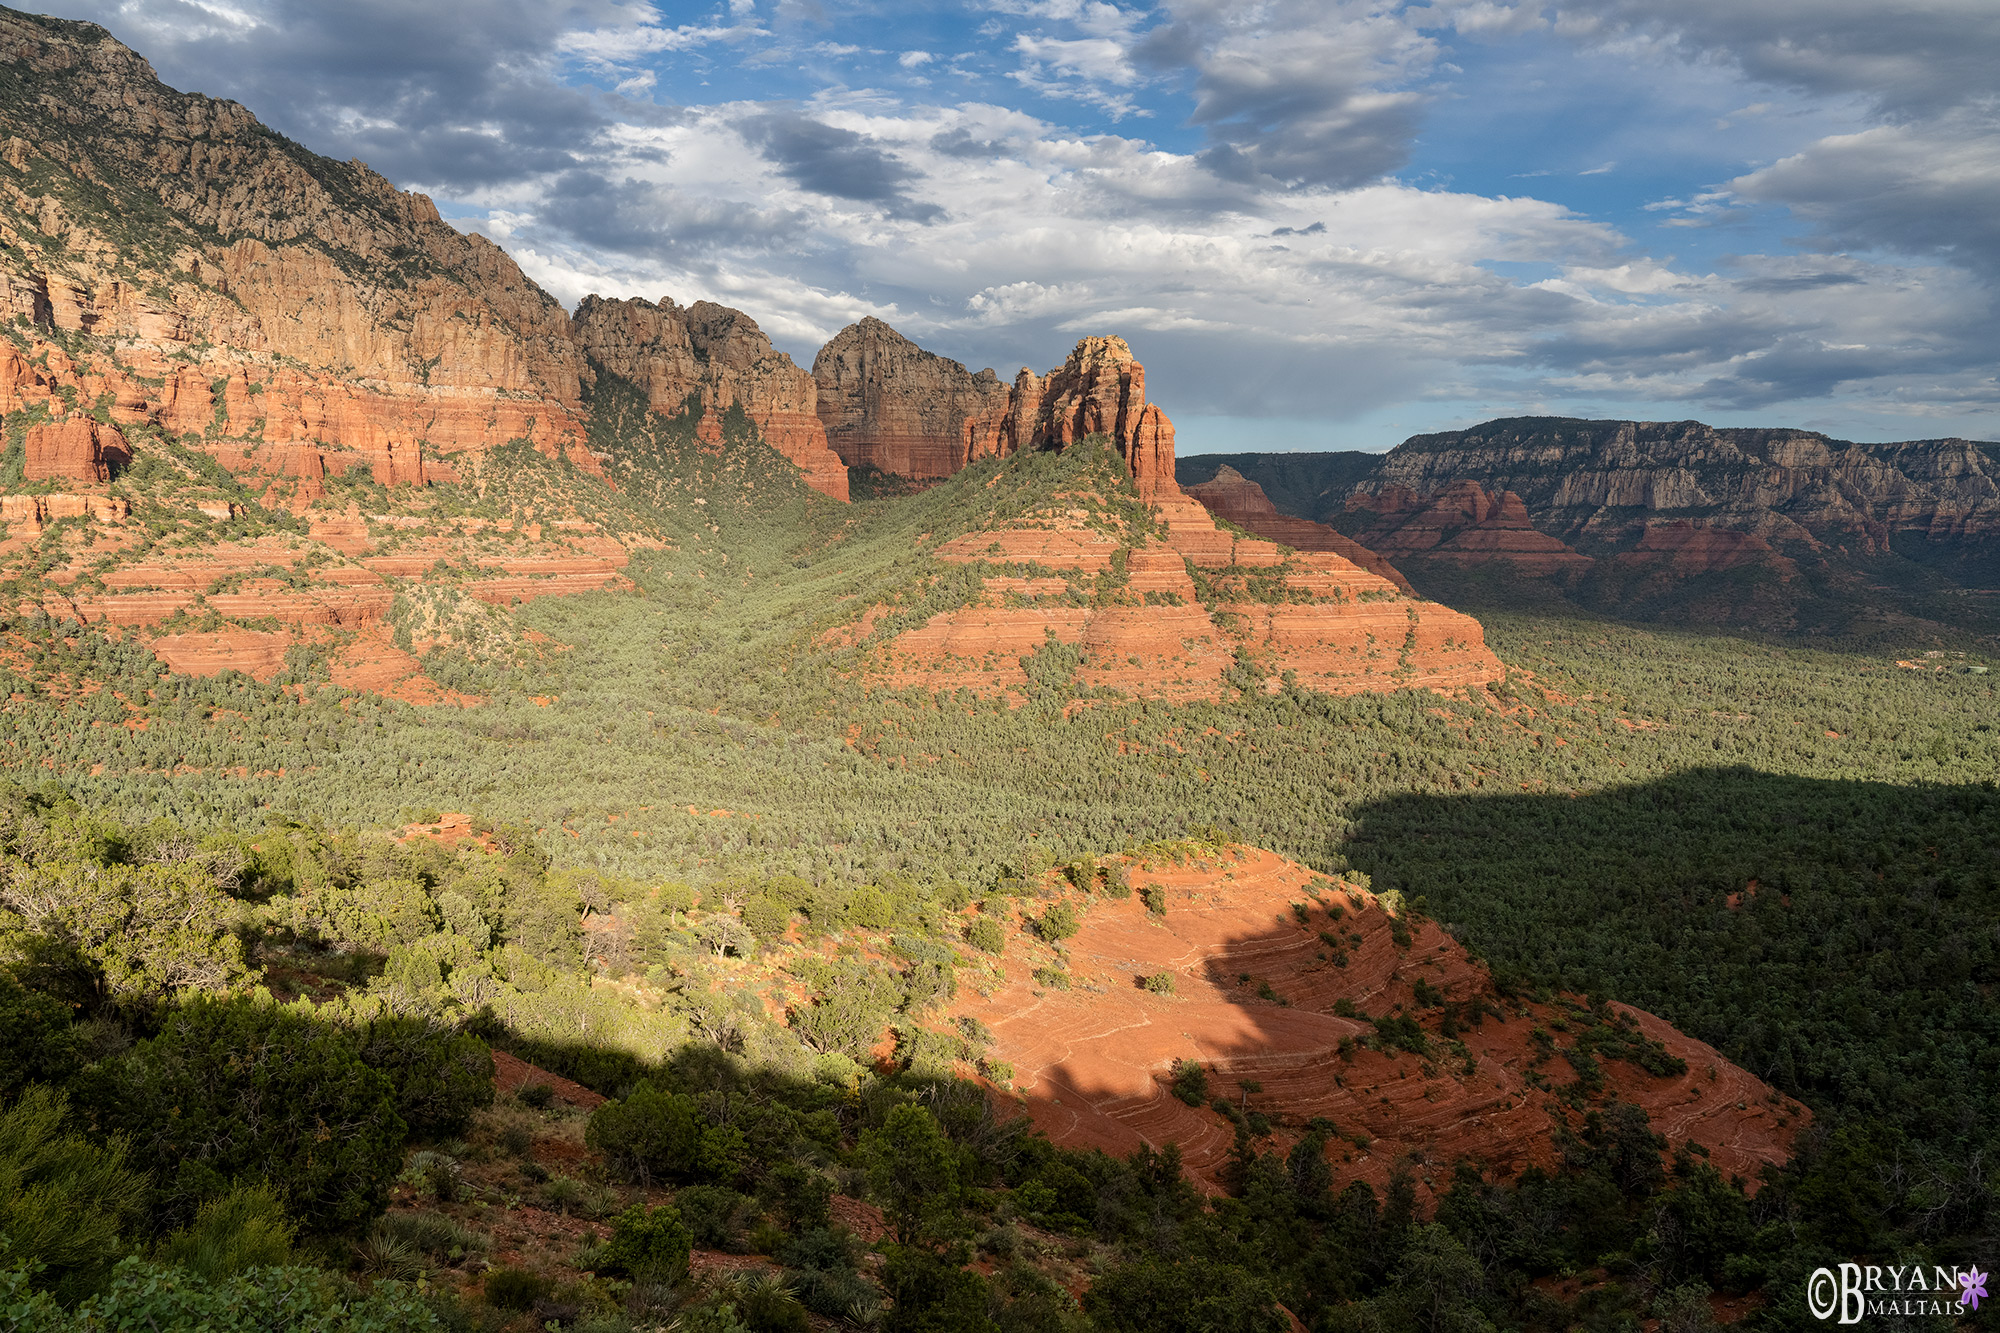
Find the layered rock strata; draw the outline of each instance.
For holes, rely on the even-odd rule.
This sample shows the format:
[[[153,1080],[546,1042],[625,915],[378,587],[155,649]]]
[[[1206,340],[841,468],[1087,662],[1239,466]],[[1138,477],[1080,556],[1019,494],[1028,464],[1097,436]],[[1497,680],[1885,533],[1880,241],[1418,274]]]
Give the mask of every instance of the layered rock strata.
[[[1006,411],[1011,393],[990,368],[973,373],[959,363],[924,350],[882,321],[869,317],[845,328],[817,353],[812,372],[817,388],[817,411],[831,446],[849,467],[867,467],[919,481],[942,479],[962,469],[969,459],[966,422]]]
[[[427,197],[398,191],[362,163],[324,160],[271,133],[240,105],[167,88],[140,57],[96,26],[0,12],[0,59],[11,88],[0,109],[0,312],[36,330],[89,335],[88,349],[66,366],[59,340],[30,332],[0,360],[0,400],[35,401],[36,391],[68,386],[124,423],[147,422],[172,435],[315,448],[352,456],[385,483],[422,481],[421,452],[479,451],[519,437],[590,467],[578,417],[581,360],[562,308],[490,242],[446,226]]]
[[[667,298],[657,304],[640,299],[609,300],[593,295],[581,302],[572,323],[576,344],[592,363],[642,388],[654,410],[673,416],[693,402],[703,414],[701,436],[721,442],[720,414],[737,405],[756,423],[766,442],[797,465],[813,488],[843,501],[849,498],[846,464],[831,449],[818,410],[815,380],[774,347],[756,323],[745,313],[702,300],[684,308]]]
[[[1184,485],[1182,489],[1212,514],[1267,539],[1298,550],[1334,553],[1387,579],[1405,591],[1411,591],[1406,579],[1381,555],[1324,524],[1280,514],[1260,486],[1225,464],[1209,482]]]

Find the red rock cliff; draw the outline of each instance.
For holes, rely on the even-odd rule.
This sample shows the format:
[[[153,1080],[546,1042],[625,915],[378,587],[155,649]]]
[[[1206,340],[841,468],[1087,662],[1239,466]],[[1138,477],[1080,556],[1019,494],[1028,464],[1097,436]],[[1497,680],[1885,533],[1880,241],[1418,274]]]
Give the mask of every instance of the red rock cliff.
[[[1174,480],[1174,427],[1159,407],[1146,402],[1144,369],[1121,337],[1082,338],[1063,366],[1040,378],[1023,368],[1005,405],[965,424],[967,459],[1008,455],[1022,448],[1063,448],[1086,436],[1099,433],[1109,436],[1130,470],[1140,497],[1150,502],[1181,499],[1181,492]]]
[[[842,330],[817,353],[812,370],[818,391],[817,411],[832,447],[849,466],[867,466],[917,480],[940,479],[954,474],[967,463],[966,421],[1005,410],[1011,394],[990,368],[974,374],[959,363],[924,350],[882,321],[870,316]]]
[[[849,498],[846,465],[831,449],[818,412],[815,380],[772,345],[752,318],[740,311],[701,300],[685,308],[666,298],[657,304],[639,299],[609,300],[593,295],[581,302],[572,323],[576,345],[602,368],[643,388],[654,410],[672,415],[694,398],[704,412],[703,434],[719,440],[719,429],[710,418],[738,404],[758,426],[766,441],[801,468],[812,487],[841,500]]]
[[[112,399],[118,421],[151,421],[180,436],[317,446],[356,454],[384,480],[420,480],[418,453],[480,450],[520,436],[593,467],[580,445],[578,357],[563,309],[492,243],[448,227],[425,196],[401,192],[361,163],[325,160],[267,131],[243,106],[167,88],[144,60],[97,27],[0,10],[0,63],[13,90],[0,107],[0,315],[25,319],[35,361],[50,347],[34,330],[92,335],[68,373],[43,372],[44,385],[15,382],[0,395],[41,402],[56,384]],[[233,378],[245,392],[224,405],[210,386]]]

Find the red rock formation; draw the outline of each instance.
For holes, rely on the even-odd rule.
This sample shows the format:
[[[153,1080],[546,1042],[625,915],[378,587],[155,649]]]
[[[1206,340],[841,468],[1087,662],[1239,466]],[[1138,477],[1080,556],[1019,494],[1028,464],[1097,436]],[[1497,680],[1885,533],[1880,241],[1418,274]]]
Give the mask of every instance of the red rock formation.
[[[874,648],[865,659],[864,679],[894,688],[961,689],[1025,702],[1028,680],[1023,659],[1049,639],[1081,649],[1078,684],[1174,701],[1235,698],[1237,687],[1224,679],[1241,660],[1259,664],[1257,688],[1276,693],[1290,680],[1301,688],[1340,694],[1414,687],[1447,690],[1482,686],[1504,673],[1475,620],[1436,604],[1414,600],[1388,580],[1330,552],[1294,554],[1264,539],[1238,537],[1219,529],[1200,504],[1179,496],[1155,504],[1168,529],[1166,543],[1120,534],[1085,507],[1046,511],[938,544],[933,554],[956,563],[1007,566],[1030,563],[1069,574],[1062,578],[998,574],[983,580],[984,594]],[[1249,576],[1276,570],[1288,594],[1275,602]],[[1205,606],[1188,566],[1206,570],[1212,603]],[[1107,592],[1102,583],[1123,556],[1124,587]],[[842,639],[859,644],[865,630]]]
[[[720,442],[720,424],[711,417],[740,405],[771,445],[800,468],[810,486],[838,499],[849,499],[846,466],[830,447],[816,408],[817,391],[814,379],[773,347],[754,320],[742,312],[704,301],[683,308],[667,298],[657,305],[643,300],[608,300],[592,295],[579,304],[572,326],[576,343],[598,366],[643,388],[654,411],[674,416],[692,399],[703,412],[702,438]]]
[[[1475,482],[1460,480],[1436,496],[1420,496],[1397,486],[1349,498],[1348,513],[1370,515],[1373,521],[1359,534],[1366,545],[1388,557],[1438,560],[1466,566],[1501,561],[1522,573],[1561,574],[1590,568],[1590,559],[1534,528],[1521,498],[1510,490],[1490,494]]]
[[[41,400],[60,383],[94,404],[108,394],[114,421],[151,421],[176,436],[246,433],[263,418],[268,441],[300,440],[379,455],[382,431],[397,442],[377,472],[398,481],[418,481],[417,442],[433,451],[480,450],[520,437],[591,467],[578,418],[581,361],[564,311],[492,243],[445,226],[428,198],[400,192],[363,165],[316,158],[270,134],[241,106],[167,88],[140,57],[93,26],[0,13],[0,61],[19,94],[0,106],[0,130],[12,169],[0,177],[0,309],[31,326],[101,339],[74,365],[52,344],[0,351],[0,411]],[[210,385],[234,378],[220,423]],[[129,241],[134,216],[149,229],[143,247]]]
[[[920,481],[953,475],[967,463],[966,421],[1005,410],[1010,393],[989,368],[973,375],[961,364],[923,350],[882,321],[869,317],[840,331],[814,358],[813,375],[817,388],[817,412],[832,447],[848,466],[867,466]]]
[[[1677,578],[1753,566],[1775,568],[1785,580],[1797,575],[1797,563],[1776,553],[1768,543],[1754,534],[1680,519],[1646,524],[1636,547],[1612,557],[1617,565],[1628,567],[1650,566]]]
[[[1038,1125],[1061,1145],[1128,1153],[1142,1144],[1180,1143],[1191,1174],[1216,1190],[1234,1138],[1231,1125],[1206,1107],[1188,1108],[1167,1091],[1175,1060],[1197,1060],[1209,1071],[1211,1090],[1281,1122],[1275,1145],[1284,1152],[1314,1115],[1373,1141],[1363,1150],[1344,1137],[1330,1145],[1336,1190],[1355,1178],[1383,1188],[1394,1162],[1417,1162],[1419,1191],[1441,1192],[1450,1185],[1450,1163],[1470,1155],[1508,1176],[1530,1165],[1553,1166],[1560,1105],[1530,1082],[1542,1057],[1528,1033],[1553,1017],[1577,1018],[1556,1005],[1494,1004],[1504,1015],[1457,1029],[1474,1066],[1352,1046],[1344,1058],[1339,1047],[1374,1031],[1366,1019],[1400,1010],[1430,1027],[1439,1012],[1418,1005],[1419,981],[1456,1001],[1493,997],[1489,976],[1435,923],[1408,923],[1411,945],[1398,947],[1383,903],[1366,890],[1338,885],[1269,852],[1241,847],[1207,864],[1126,863],[1135,887],[1160,886],[1168,911],[1156,916],[1134,898],[1091,901],[1067,950],[1071,988],[1055,991],[1039,984],[1033,970],[1053,962],[1049,949],[1011,919],[1004,984],[987,994],[963,992],[951,1012],[977,1017],[995,1032],[993,1056],[1014,1066],[1014,1083]],[[1622,1060],[1605,1061],[1606,1095],[1640,1106],[1670,1146],[1700,1145],[1718,1169],[1754,1182],[1763,1165],[1782,1162],[1811,1115],[1714,1051],[1646,1013],[1615,1006],[1638,1030],[1687,1062],[1685,1074],[1656,1077]],[[1328,927],[1359,935],[1337,967],[1317,931]],[[1163,973],[1173,980],[1173,993],[1150,993],[1137,982]],[[1296,923],[1291,904],[1309,904],[1309,922]],[[1349,1001],[1362,1017],[1335,1014],[1339,1001]],[[1262,986],[1289,1003],[1260,998]]]
[[[116,428],[82,416],[72,416],[57,422],[30,427],[25,436],[25,458],[24,481],[69,480],[95,484],[110,480],[112,467],[123,467],[132,457],[122,434]]]
[[[1141,499],[1151,502],[1182,498],[1174,477],[1174,428],[1162,411],[1145,400],[1145,371],[1123,339],[1114,336],[1082,338],[1063,366],[1040,378],[1023,368],[1005,406],[965,422],[967,459],[1009,455],[1022,448],[1063,448],[1094,433],[1108,436],[1128,466]]]
[[[1317,551],[1334,553],[1388,580],[1407,593],[1412,590],[1405,579],[1384,557],[1325,525],[1280,514],[1260,486],[1225,464],[1210,481],[1182,486],[1183,492],[1200,503],[1212,514],[1267,539],[1303,551]]]

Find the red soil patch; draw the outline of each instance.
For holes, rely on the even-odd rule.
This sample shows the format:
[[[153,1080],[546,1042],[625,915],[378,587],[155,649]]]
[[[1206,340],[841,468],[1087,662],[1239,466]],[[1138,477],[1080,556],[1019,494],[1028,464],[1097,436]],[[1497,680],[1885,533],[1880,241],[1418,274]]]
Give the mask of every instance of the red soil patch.
[[[577,1083],[529,1064],[506,1052],[496,1049],[492,1052],[495,1065],[495,1090],[497,1096],[513,1096],[526,1086],[541,1084],[551,1088],[555,1099],[584,1110],[593,1110],[608,1099]]]
[[[1568,1084],[1575,1075],[1562,1055],[1544,1056],[1530,1034],[1540,1026],[1566,1048],[1576,1034],[1552,1029],[1574,1017],[1560,1005],[1527,1005],[1495,998],[1486,972],[1434,923],[1409,924],[1410,947],[1396,945],[1390,915],[1372,894],[1343,886],[1318,901],[1343,908],[1337,920],[1315,905],[1305,927],[1294,920],[1291,904],[1316,902],[1307,886],[1325,879],[1272,853],[1240,848],[1233,859],[1205,866],[1132,868],[1134,886],[1161,885],[1169,906],[1163,918],[1133,899],[1095,901],[1069,948],[1071,990],[1046,989],[1032,976],[1051,951],[1017,931],[1010,940],[1003,983],[986,998],[966,991],[953,1011],[978,1016],[996,1032],[994,1056],[1011,1063],[1029,1115],[1058,1143],[1128,1154],[1141,1144],[1180,1143],[1192,1175],[1215,1189],[1234,1131],[1216,1112],[1183,1106],[1166,1087],[1176,1060],[1197,1060],[1210,1070],[1210,1091],[1264,1112],[1280,1125],[1275,1142],[1286,1147],[1309,1118],[1324,1115],[1340,1128],[1329,1158],[1338,1182],[1364,1178],[1380,1188],[1399,1157],[1416,1161],[1420,1184],[1447,1182],[1451,1163],[1468,1155],[1509,1176],[1530,1164],[1554,1165],[1551,1132],[1559,1119],[1580,1120],[1537,1083]],[[1647,1013],[1614,1006],[1689,1065],[1685,1075],[1658,1078],[1622,1060],[1602,1060],[1607,1094],[1641,1106],[1671,1145],[1698,1143],[1721,1171],[1753,1181],[1763,1165],[1782,1161],[1809,1115],[1718,1054]],[[1485,996],[1508,1015],[1459,1030],[1473,1068],[1444,1048],[1437,1031],[1442,1011],[1417,1007],[1417,981],[1457,1002]],[[1410,1015],[1431,1033],[1431,1056],[1338,1047],[1374,1031],[1367,1019],[1333,1012],[1343,999],[1364,1016]],[[1177,993],[1162,996],[1140,988],[1138,978],[1165,972]],[[1348,965],[1338,966],[1320,930],[1332,932]],[[1244,1094],[1243,1079],[1262,1083],[1262,1092]],[[1259,997],[1264,985],[1288,1005]]]

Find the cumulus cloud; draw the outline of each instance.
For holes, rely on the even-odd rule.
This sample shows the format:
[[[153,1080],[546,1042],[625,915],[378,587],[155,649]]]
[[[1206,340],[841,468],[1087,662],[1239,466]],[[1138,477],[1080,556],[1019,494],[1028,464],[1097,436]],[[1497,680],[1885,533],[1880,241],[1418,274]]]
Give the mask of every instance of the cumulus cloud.
[[[1276,0],[1250,7],[1229,0],[1186,0],[1173,6],[1168,21],[1150,30],[1134,49],[1136,59],[1156,71],[1191,70],[1195,89],[1191,121],[1208,132],[1212,145],[1205,159],[1218,173],[1246,183],[1262,179],[1289,185],[1342,188],[1373,180],[1404,164],[1429,95],[1419,86],[1437,60],[1439,44],[1390,7],[1367,0]]]
[[[1828,249],[1892,248],[1904,254],[1929,255],[1966,266],[1990,279],[2000,277],[2000,115],[1989,109],[1956,109],[1932,120],[1875,127],[1860,133],[1824,138],[1797,154],[1731,182],[1731,189],[1744,200],[1782,204],[1814,225],[1814,243]]]

